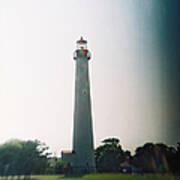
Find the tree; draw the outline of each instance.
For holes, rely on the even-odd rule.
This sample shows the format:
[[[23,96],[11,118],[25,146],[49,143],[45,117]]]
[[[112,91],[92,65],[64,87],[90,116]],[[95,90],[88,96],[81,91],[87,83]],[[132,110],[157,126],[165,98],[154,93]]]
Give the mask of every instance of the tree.
[[[115,138],[109,138],[102,141],[103,145],[99,146],[95,151],[95,155],[96,167],[99,172],[118,172],[120,167],[120,163],[127,159],[127,156],[129,156],[129,152],[126,152],[126,153],[122,150],[119,139]]]
[[[45,170],[48,165],[47,161],[48,159],[48,153],[46,153],[47,147],[47,146],[39,141],[28,141],[13,140],[9,141],[4,144],[0,145],[0,175],[8,177],[10,174],[13,178],[14,175],[18,175],[20,177],[21,175],[25,175],[27,177],[31,175],[32,174],[39,174],[45,172]]]
[[[172,161],[176,152],[175,148],[171,147],[168,147],[167,145],[160,143],[155,144],[151,143],[146,143],[145,145],[136,149],[135,154],[132,161],[132,164],[141,169],[142,169],[143,172],[150,173],[159,173],[172,172],[173,167],[172,164],[173,163]]]
[[[48,159],[48,161],[49,165],[47,169],[46,168],[46,173],[49,174],[65,174],[65,173],[67,170],[68,163],[63,161],[62,160],[62,159],[55,156],[51,157]]]
[[[18,157],[20,153],[19,152],[21,147],[18,140],[13,140],[15,141],[10,141],[0,146],[0,173],[2,176],[6,176],[7,177],[8,175],[12,175],[13,176],[17,173],[17,169]]]
[[[23,169],[23,174],[27,176],[31,174],[44,174],[45,171],[48,165],[48,157],[49,153],[45,152],[49,149],[48,148],[45,144],[40,142],[41,141],[36,140],[34,141],[25,141],[21,143],[22,145],[20,161],[21,163],[21,169]]]
[[[172,172],[179,174],[180,174],[180,165],[179,167],[180,161],[180,142],[177,143],[176,153],[174,159],[173,158],[172,162],[173,160],[172,165],[175,165],[173,166],[174,170],[173,168],[174,171]]]

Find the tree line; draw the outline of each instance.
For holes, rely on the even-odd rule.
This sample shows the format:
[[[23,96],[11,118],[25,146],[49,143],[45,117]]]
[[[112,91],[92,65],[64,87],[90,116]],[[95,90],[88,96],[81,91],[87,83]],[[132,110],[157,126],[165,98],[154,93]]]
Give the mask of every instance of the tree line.
[[[101,145],[95,149],[95,159],[97,172],[103,173],[104,172],[136,173],[171,173],[180,174],[180,143],[177,143],[177,147],[169,146],[162,143],[147,143],[142,146],[136,148],[134,156],[129,152],[131,151],[123,150],[120,144],[120,140],[116,138],[108,138],[103,140]],[[68,173],[69,169],[68,163],[61,160],[61,158],[54,156],[48,152],[48,147],[43,143],[38,140],[32,141],[12,140],[0,145],[0,176],[6,177],[7,179],[9,175],[13,179],[14,176],[18,176],[18,180],[22,177],[26,179],[30,178],[30,175],[35,174],[64,174]]]
[[[22,175],[27,179],[32,174],[39,174],[44,173],[45,170],[48,166],[48,157],[49,153],[46,152],[48,148],[46,145],[37,140],[33,141],[29,140],[29,141],[12,140],[0,145],[0,176],[3,176],[7,178],[10,176],[13,178],[16,174],[16,177],[17,175],[19,180]]]
[[[120,143],[119,139],[115,138],[110,138],[103,141],[102,140],[102,145],[98,147],[95,151],[95,153],[96,167],[98,172],[113,172],[136,173],[169,173],[180,174],[180,141],[178,144],[177,142],[177,147],[171,146],[161,143],[147,143],[142,146],[136,148],[135,153],[132,157],[130,151],[124,151],[121,146]]]

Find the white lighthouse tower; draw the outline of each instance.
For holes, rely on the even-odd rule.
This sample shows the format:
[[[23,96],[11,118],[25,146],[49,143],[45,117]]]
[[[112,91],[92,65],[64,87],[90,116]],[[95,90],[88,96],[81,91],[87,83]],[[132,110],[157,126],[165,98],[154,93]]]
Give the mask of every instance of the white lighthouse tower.
[[[74,173],[86,173],[95,172],[94,148],[93,141],[92,115],[91,114],[91,105],[90,92],[89,75],[88,62],[90,59],[90,53],[87,48],[87,41],[85,40],[81,37],[81,39],[77,41],[77,48],[74,54],[74,59],[76,62],[75,86],[75,93],[74,116],[74,120],[73,143],[73,151],[63,151],[62,154],[62,159],[65,161],[69,162],[71,166]]]

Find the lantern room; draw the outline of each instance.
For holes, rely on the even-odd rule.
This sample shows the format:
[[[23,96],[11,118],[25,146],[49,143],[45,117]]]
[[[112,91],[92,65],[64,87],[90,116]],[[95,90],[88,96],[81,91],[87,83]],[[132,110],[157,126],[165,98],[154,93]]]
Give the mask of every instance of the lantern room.
[[[77,41],[77,49],[87,49],[87,41],[82,38],[84,37],[81,37],[81,39]]]
[[[89,59],[90,61],[91,55],[87,48],[87,41],[85,40],[81,37],[80,40],[79,40],[75,43],[77,43],[77,49],[74,53],[73,57],[76,61],[77,58],[83,59],[82,58],[84,59],[85,57],[88,61]]]

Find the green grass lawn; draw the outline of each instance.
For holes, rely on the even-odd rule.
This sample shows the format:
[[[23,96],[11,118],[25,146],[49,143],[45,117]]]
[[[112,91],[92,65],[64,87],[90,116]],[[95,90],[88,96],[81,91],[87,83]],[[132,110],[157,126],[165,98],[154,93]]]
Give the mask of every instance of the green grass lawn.
[[[91,175],[77,176],[72,177],[56,176],[34,176],[30,179],[35,180],[180,180],[180,176],[162,175],[143,175],[145,176],[137,175],[130,175],[112,174],[89,174]]]

